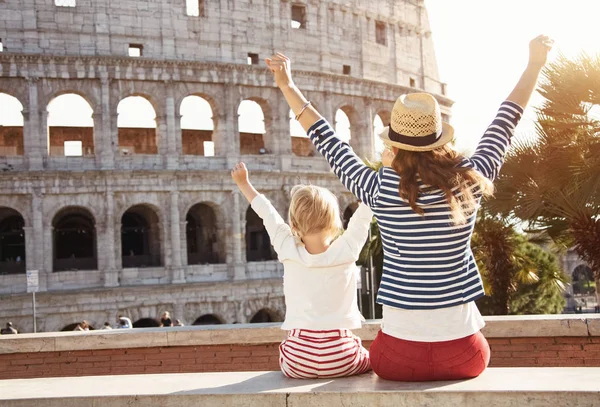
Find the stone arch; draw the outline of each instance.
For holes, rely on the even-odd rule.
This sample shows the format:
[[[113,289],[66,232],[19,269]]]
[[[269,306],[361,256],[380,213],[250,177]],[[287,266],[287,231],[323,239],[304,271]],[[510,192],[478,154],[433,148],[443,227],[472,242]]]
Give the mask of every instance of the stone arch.
[[[0,207],[0,274],[13,274],[24,273],[26,270],[26,260],[25,239],[30,237],[25,236],[24,228],[25,222],[24,217],[17,210],[7,207]]]
[[[59,210],[54,216],[52,220],[53,234],[53,271],[84,270],[95,270],[98,268],[97,253],[97,244],[96,223],[93,214],[86,208],[78,206],[68,206]]]
[[[157,267],[162,266],[162,234],[161,232],[159,210],[152,205],[146,203],[133,205],[123,212],[121,219],[121,246],[122,266],[126,268],[136,267],[134,268]]]
[[[357,126],[353,126],[353,121],[352,119],[354,110],[349,106],[345,105],[335,110],[334,123],[334,128],[338,137],[345,142],[350,143],[352,139],[352,128]]]
[[[250,205],[246,212],[245,220],[246,219],[245,235],[246,247],[246,259],[248,262],[259,261],[264,261],[275,260],[276,256],[271,244],[269,236],[265,228],[262,220],[254,211]]]
[[[250,323],[262,323],[279,322],[283,322],[283,316],[278,311],[267,308],[262,308],[255,313],[250,320]]]
[[[44,86],[47,87],[48,92],[40,96],[39,100],[40,106],[46,106],[46,111],[49,104],[54,100],[62,96],[72,94],[81,97],[89,106],[94,111],[100,111],[100,104],[96,97],[89,96],[94,92],[94,88],[83,86],[74,88],[72,80],[66,80],[64,81],[53,81],[45,84]]]
[[[577,295],[586,294],[592,294],[596,291],[591,283],[595,282],[594,281],[594,277],[592,269],[588,266],[584,264],[580,264],[573,270],[572,275],[573,293]]]
[[[179,106],[180,120],[180,125],[182,137],[182,154],[187,155],[214,156],[214,143],[213,136],[215,128],[215,115],[210,101],[198,94],[195,94],[184,97]]]
[[[26,110],[29,105],[29,84],[30,82],[26,79],[14,78],[10,78],[4,77],[0,79],[0,92],[11,96],[16,98]]]
[[[92,106],[86,98],[78,93],[64,91],[56,94],[47,104],[46,109],[48,114],[47,118],[48,136],[48,154],[52,156],[94,156],[94,122],[92,117],[94,112]]]
[[[158,115],[155,107],[150,98],[142,94],[133,94],[120,100],[117,106],[117,117],[118,139],[119,154],[124,156],[138,154],[158,154]]]
[[[224,320],[220,317],[214,314],[204,314],[195,319],[197,320],[195,320],[192,324],[193,325],[215,325],[224,324]]]
[[[225,262],[225,250],[223,229],[219,230],[219,221],[213,204],[201,202],[194,205],[186,212],[186,243],[188,264],[213,264]]]
[[[372,125],[373,129],[373,150],[375,153],[375,157],[380,157],[384,150],[385,146],[379,135],[385,127],[389,125],[391,115],[390,111],[386,110],[379,110],[374,116]]]
[[[264,99],[259,97],[252,96],[241,100],[238,106],[237,113],[238,127],[240,139],[240,154],[245,155],[251,155],[264,154],[270,152],[265,142],[265,135],[272,132],[272,123],[273,119],[272,110],[268,102]],[[258,122],[262,119],[262,123]]]
[[[143,317],[139,319],[132,323],[134,329],[135,328],[156,328],[160,327],[160,322],[155,318],[147,317]]]
[[[19,99],[8,93],[5,93],[0,90],[0,156],[20,156],[24,155],[24,126],[23,105]]]

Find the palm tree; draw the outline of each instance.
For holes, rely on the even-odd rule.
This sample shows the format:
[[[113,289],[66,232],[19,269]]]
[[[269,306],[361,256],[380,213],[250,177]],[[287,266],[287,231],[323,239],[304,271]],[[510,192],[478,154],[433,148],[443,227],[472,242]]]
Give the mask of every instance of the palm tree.
[[[600,119],[596,109],[600,103],[600,58],[583,55],[574,61],[562,56],[543,71],[544,78],[540,92],[547,99],[538,111],[537,140],[517,143],[507,158],[502,174],[497,183],[496,199],[490,202],[491,207],[506,216],[512,216],[527,222],[531,229],[542,232],[563,248],[573,247],[577,253],[593,270],[596,281],[596,295],[600,301]]]

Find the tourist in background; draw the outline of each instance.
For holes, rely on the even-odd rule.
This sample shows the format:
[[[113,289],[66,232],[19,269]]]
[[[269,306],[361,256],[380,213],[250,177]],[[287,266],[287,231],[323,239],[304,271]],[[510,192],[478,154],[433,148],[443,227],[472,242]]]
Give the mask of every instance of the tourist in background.
[[[119,315],[117,319],[117,324],[116,329],[129,329],[133,328],[133,326],[131,321],[132,320],[127,317],[125,317],[121,315]]]
[[[161,327],[172,327],[173,325],[173,323],[171,319],[170,314],[168,311],[164,311],[161,317],[160,324]]]
[[[12,322],[7,322],[5,328],[1,329],[0,332],[1,335],[14,334],[18,334],[18,332],[13,326]]]

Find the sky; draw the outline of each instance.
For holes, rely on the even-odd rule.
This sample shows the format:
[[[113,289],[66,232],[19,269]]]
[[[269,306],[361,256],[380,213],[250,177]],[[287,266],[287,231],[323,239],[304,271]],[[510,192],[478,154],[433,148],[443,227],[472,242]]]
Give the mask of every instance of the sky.
[[[591,54],[600,53],[600,0],[508,0],[500,1],[478,0],[425,0],[428,11],[441,81],[448,83],[448,95],[454,102],[451,123],[456,128],[457,148],[461,151],[471,151],[494,116],[499,105],[514,87],[527,63],[529,41],[539,34],[550,35],[556,42],[550,58],[555,58],[560,52],[572,58],[583,50]],[[54,100],[49,107],[49,125],[92,126],[91,108],[76,95],[65,95]],[[125,127],[142,122],[142,127],[155,127],[155,114],[149,103],[141,98],[135,97],[123,101],[119,109],[119,125]],[[182,128],[212,130],[210,105],[200,97],[190,97],[182,108]],[[255,102],[245,101],[239,112],[244,113],[240,121],[240,131],[264,133],[264,124],[261,119],[263,113]],[[0,96],[0,125],[22,125],[21,107]],[[541,105],[542,97],[534,97],[517,131],[518,137],[534,137],[535,106]],[[342,138],[349,138],[351,131],[347,117],[340,111],[336,116],[337,128]],[[305,133],[295,121],[290,120],[291,135],[301,136]],[[381,129],[384,125],[376,118],[375,128]],[[127,116],[127,110],[137,112]]]
[[[455,101],[452,111],[451,124],[456,128],[457,146],[459,150],[471,151],[494,116],[499,105],[508,95],[518,80],[527,63],[529,41],[540,34],[550,35],[556,42],[550,57],[551,61],[561,53],[569,57],[575,57],[583,50],[590,54],[600,54],[600,0],[507,0],[501,1],[477,0],[425,0],[428,11],[441,81],[448,83],[448,96]],[[535,137],[534,125],[535,107],[543,103],[543,98],[537,94],[532,100],[517,130],[518,137]]]

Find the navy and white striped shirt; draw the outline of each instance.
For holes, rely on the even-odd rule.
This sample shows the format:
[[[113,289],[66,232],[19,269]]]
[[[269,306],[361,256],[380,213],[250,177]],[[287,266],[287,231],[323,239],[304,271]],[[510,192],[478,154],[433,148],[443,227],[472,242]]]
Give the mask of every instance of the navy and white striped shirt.
[[[421,184],[417,204],[426,212],[423,216],[414,212],[406,200],[400,198],[398,190],[399,176],[392,168],[386,167],[376,172],[365,165],[348,144],[337,138],[333,129],[325,119],[320,119],[309,129],[308,134],[315,147],[328,161],[332,169],[346,187],[360,200],[372,208],[379,226],[384,250],[384,264],[377,302],[392,307],[407,309],[432,309],[450,307],[476,300],[484,295],[483,285],[470,246],[470,241],[476,218],[476,213],[469,217],[464,225],[453,224],[450,209],[442,190]],[[506,101],[501,106],[496,117],[483,136],[473,156],[465,159],[460,166],[471,167],[493,181],[498,174],[515,128],[524,110],[514,102]]]

